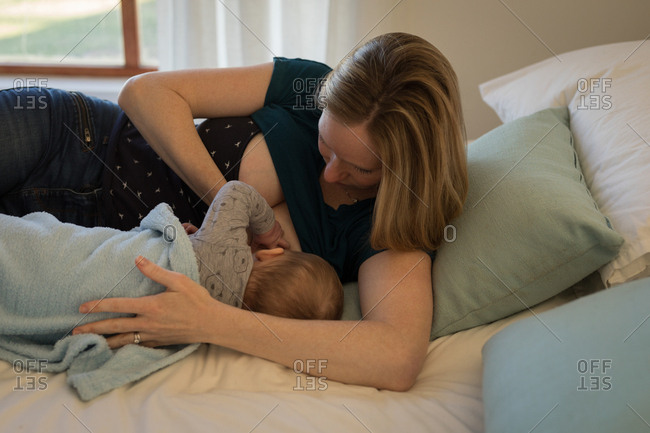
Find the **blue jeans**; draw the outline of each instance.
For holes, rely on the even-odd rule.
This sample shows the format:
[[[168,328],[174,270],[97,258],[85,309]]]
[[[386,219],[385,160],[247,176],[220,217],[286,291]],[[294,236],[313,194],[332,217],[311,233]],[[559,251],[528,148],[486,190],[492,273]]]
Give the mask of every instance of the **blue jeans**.
[[[121,109],[116,104],[74,92],[43,88],[25,88],[0,90],[0,213],[21,216],[31,212],[42,211],[50,213],[62,221],[91,227],[103,224],[101,206],[102,176],[109,138]]]

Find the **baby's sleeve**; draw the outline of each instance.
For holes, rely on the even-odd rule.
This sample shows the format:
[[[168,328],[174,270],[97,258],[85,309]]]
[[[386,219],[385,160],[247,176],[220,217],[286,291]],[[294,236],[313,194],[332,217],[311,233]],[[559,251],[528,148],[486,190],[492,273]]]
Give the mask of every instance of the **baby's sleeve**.
[[[236,181],[230,181],[221,188],[210,207],[201,227],[195,235],[198,239],[213,243],[219,243],[223,245],[242,245],[247,244],[246,228],[250,227],[251,231],[255,234],[266,233],[274,227],[275,219],[272,209],[260,194],[252,187],[242,182]]]
[[[249,185],[239,182],[241,187],[241,191],[245,197],[242,201],[247,200],[247,205],[246,209],[250,218],[249,223],[251,230],[254,234],[262,234],[271,230],[275,223],[275,217],[273,211],[266,201],[254,188]]]

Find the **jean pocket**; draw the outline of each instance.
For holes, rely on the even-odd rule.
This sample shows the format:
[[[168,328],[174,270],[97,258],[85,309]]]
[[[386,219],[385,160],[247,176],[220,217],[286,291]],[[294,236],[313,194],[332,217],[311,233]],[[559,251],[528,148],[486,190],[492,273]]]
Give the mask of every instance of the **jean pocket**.
[[[0,207],[13,207],[13,209],[4,209],[3,212],[20,216],[33,212],[46,212],[51,214],[61,221],[88,227],[102,225],[103,221],[99,207],[102,190],[89,185],[76,191],[65,188],[28,188],[3,199],[0,203]]]

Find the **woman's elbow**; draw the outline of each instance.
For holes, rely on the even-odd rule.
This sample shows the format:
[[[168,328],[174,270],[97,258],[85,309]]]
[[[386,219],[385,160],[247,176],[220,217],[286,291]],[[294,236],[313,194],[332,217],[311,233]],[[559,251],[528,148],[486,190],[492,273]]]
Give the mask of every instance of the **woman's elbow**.
[[[394,391],[401,392],[405,392],[411,389],[415,384],[421,370],[421,367],[417,368],[414,368],[410,365],[408,365],[403,368],[401,372],[393,377],[390,385],[387,389]]]
[[[150,81],[150,74],[146,73],[130,77],[125,83],[120,91],[117,101],[119,106],[128,114],[130,110],[138,104],[138,101],[142,99],[144,92],[144,88],[148,85],[148,81]]]
[[[420,348],[410,348],[395,353],[396,359],[391,368],[391,371],[387,371],[385,376],[386,382],[382,388],[393,391],[402,392],[408,391],[414,386],[421,371],[426,355],[426,347],[424,351]]]

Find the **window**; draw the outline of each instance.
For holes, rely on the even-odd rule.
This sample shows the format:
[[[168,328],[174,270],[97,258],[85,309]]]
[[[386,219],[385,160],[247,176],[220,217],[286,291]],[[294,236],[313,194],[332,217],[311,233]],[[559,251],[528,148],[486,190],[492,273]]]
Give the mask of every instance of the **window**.
[[[26,73],[69,75],[127,76],[157,69],[157,51],[156,0],[3,0],[3,10],[0,19],[0,73]]]

